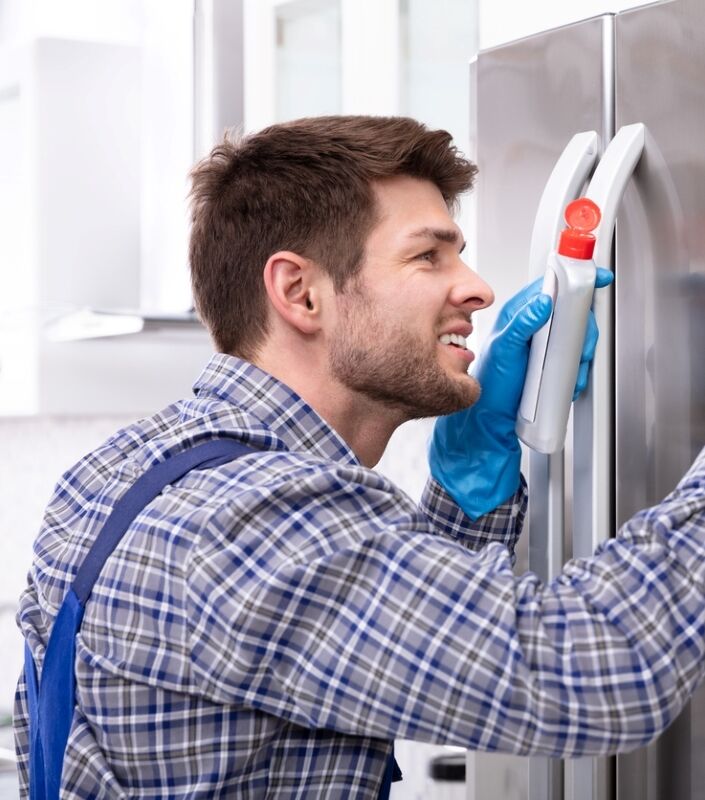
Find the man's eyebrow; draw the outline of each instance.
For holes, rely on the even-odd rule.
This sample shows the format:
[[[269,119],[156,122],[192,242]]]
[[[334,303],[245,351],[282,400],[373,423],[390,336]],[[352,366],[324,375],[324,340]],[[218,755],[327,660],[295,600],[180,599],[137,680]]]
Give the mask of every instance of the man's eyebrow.
[[[437,228],[425,227],[409,233],[409,238],[431,238],[451,244],[462,243],[462,250],[465,246],[465,242],[461,240],[460,234],[455,229],[443,229]]]

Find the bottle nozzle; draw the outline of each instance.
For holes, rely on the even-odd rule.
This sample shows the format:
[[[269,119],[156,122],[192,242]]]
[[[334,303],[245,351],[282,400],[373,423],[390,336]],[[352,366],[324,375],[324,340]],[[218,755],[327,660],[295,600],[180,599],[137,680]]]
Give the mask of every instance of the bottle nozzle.
[[[583,197],[575,200],[567,205],[564,216],[568,227],[560,235],[558,246],[558,254],[582,260],[591,260],[594,251],[595,243],[595,236],[591,232],[598,226],[601,219],[601,213],[599,207],[590,199]]]

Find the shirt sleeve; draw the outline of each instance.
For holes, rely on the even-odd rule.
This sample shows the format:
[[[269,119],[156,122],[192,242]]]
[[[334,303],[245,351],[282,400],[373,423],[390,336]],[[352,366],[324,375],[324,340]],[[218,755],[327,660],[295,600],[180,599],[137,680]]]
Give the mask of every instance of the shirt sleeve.
[[[514,577],[506,545],[491,542],[478,553],[433,532],[423,516],[398,505],[382,485],[363,484],[339,470],[335,475],[290,474],[288,488],[269,479],[267,499],[259,498],[261,512],[249,527],[239,519],[237,534],[226,542],[221,534],[189,564],[192,666],[203,692],[224,702],[243,703],[300,725],[352,734],[453,744],[478,750],[541,754],[557,757],[591,755],[635,749],[656,737],[676,716],[702,678],[705,661],[705,450],[678,488],[663,503],[636,516],[591,558],[570,562],[556,580],[543,585],[534,574]],[[275,516],[266,523],[263,509]]]
[[[29,769],[29,719],[26,688],[24,672],[22,670],[17,685],[14,706],[13,723],[20,793],[21,800],[25,800],[29,795],[28,773]]]
[[[515,496],[492,511],[474,521],[464,513],[460,507],[438,482],[431,475],[427,482],[419,506],[436,530],[461,544],[471,550],[478,550],[493,542],[506,546],[514,563],[515,558],[514,549],[522,531],[527,507],[527,487],[525,479],[521,476],[520,486]]]

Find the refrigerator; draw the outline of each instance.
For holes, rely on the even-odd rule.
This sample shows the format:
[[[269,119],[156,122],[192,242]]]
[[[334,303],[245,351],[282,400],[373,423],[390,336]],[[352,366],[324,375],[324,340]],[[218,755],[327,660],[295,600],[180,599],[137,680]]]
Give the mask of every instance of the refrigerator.
[[[549,248],[555,246],[561,202],[586,193],[611,207],[614,221],[598,228],[597,264],[615,269],[615,286],[602,292],[594,307],[601,333],[589,390],[573,405],[564,451],[553,457],[526,451],[523,465],[530,483],[528,531],[518,555],[517,571],[532,570],[547,580],[572,556],[585,556],[638,510],[656,503],[673,488],[705,442],[705,9],[701,0],[670,0],[619,13],[600,16],[481,52],[471,66],[471,156],[478,163],[476,245],[477,269],[493,286],[500,302],[542,271]],[[555,760],[469,753],[467,799],[538,800],[693,800],[705,798],[705,691],[701,688],[681,715],[658,740],[642,750],[607,758]]]

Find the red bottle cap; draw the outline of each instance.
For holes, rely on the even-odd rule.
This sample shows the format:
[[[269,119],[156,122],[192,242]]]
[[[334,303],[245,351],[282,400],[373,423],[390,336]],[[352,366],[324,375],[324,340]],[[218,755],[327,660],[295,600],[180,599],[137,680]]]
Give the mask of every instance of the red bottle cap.
[[[583,197],[571,202],[566,208],[564,216],[568,227],[560,235],[558,247],[558,253],[562,255],[577,259],[588,260],[592,258],[595,245],[595,236],[591,233],[599,224],[601,217],[600,209],[593,201]]]

